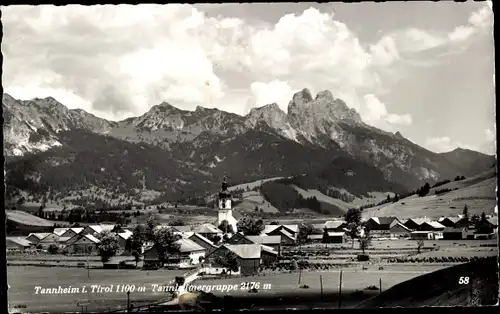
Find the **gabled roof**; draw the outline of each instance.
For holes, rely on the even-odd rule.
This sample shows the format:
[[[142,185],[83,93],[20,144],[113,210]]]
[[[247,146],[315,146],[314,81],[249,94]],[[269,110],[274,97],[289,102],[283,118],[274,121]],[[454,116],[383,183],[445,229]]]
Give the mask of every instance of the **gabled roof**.
[[[436,229],[444,229],[445,227],[445,226],[436,221],[427,221],[421,224],[426,224]]]
[[[44,239],[45,238],[50,235],[52,234],[50,233],[30,233],[26,238],[26,239],[32,236],[33,236],[39,239],[40,240]]]
[[[91,229],[95,232],[100,233],[102,231],[102,227],[99,225],[88,225],[87,227]]]
[[[53,232],[53,233],[58,235],[59,236],[66,232],[69,228],[55,228]]]
[[[462,218],[455,216],[451,217],[440,217],[442,218],[438,219],[438,222],[441,222],[445,220],[448,220],[454,223],[455,223],[461,220]]]
[[[221,230],[211,224],[202,224],[194,229],[193,231],[197,233],[206,234],[215,233],[213,234],[218,234],[223,233]]]
[[[487,221],[494,226],[498,226],[498,217],[490,217],[492,218],[488,218]]]
[[[312,227],[316,229],[323,230],[325,227],[326,223],[321,223],[323,224],[312,224]]]
[[[198,238],[199,239],[213,247],[217,247],[213,242],[200,234],[196,233],[194,233],[188,238],[191,239],[194,237]]]
[[[443,229],[443,233],[460,233],[464,231],[466,229],[464,228],[459,228],[447,227]]]
[[[414,218],[408,219],[407,223],[411,221],[417,224],[418,225],[420,225],[424,223],[425,222],[429,222],[432,220],[429,218],[426,217],[422,218]]]
[[[262,234],[266,234],[270,233],[275,230],[279,228],[280,227],[282,226],[280,225],[265,225],[263,230],[262,233]]]
[[[58,242],[63,243],[64,243],[73,237],[59,237]]]
[[[127,230],[127,231],[120,233],[118,235],[125,240],[126,240],[131,237],[133,233]]]
[[[183,238],[190,238],[194,233],[195,235],[195,233],[191,231],[187,232],[174,231],[173,233],[176,235],[181,236]]]
[[[262,252],[263,251],[264,251],[268,253],[275,254],[279,253],[273,248],[266,245],[261,245]]]
[[[298,233],[299,229],[299,228],[298,224],[286,224],[288,225],[283,225],[281,226],[295,233]]]
[[[94,243],[98,243],[101,241],[92,235],[88,234],[84,235],[74,235],[78,237],[78,239],[72,243],[72,244],[76,243],[83,238],[85,238],[89,240]]]
[[[391,228],[391,229],[397,226],[398,226],[406,230],[406,231],[410,231],[410,229],[405,226],[401,223],[397,222],[399,223],[394,224]]]
[[[281,242],[281,235],[273,236],[263,235],[265,236],[246,236],[247,239],[255,243],[256,244],[265,244],[263,245],[270,244],[280,244]]]
[[[7,237],[6,240],[8,240],[20,245],[23,246],[27,247],[31,245],[32,243],[28,240],[25,239],[21,237]]]
[[[259,244],[239,244],[233,245],[225,244],[224,247],[225,247],[232,252],[241,258],[246,259],[257,259],[261,257],[262,246]]]
[[[176,241],[180,246],[179,251],[182,253],[193,252],[205,250],[205,248],[203,247],[191,240],[189,239],[183,238]]]
[[[346,224],[346,222],[344,221],[340,221],[341,220],[337,221],[328,221],[324,224],[324,228],[329,229],[336,229]]]
[[[70,230],[76,233],[77,234],[78,234],[83,231],[84,228],[82,227],[74,227],[72,228],[68,228],[63,234],[69,231]]]
[[[345,234],[345,232],[328,232],[328,236],[333,237],[338,236],[336,237],[340,236],[344,236]]]
[[[290,233],[286,230],[283,229],[279,231],[281,234],[293,240],[295,240],[295,237]]]
[[[378,217],[379,224],[382,225],[390,225],[394,220],[398,220],[397,217]]]

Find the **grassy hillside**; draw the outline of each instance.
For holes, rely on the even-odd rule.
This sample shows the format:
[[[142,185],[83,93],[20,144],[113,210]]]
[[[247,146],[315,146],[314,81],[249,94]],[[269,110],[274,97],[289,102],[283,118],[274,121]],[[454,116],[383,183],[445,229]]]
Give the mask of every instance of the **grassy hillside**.
[[[497,257],[489,257],[484,259],[475,261],[468,263],[447,268],[414,278],[394,286],[381,294],[360,304],[357,308],[396,307],[450,306],[471,306],[472,299],[477,299],[480,305],[492,305],[497,304],[499,283],[498,274]],[[460,284],[458,279],[462,277],[469,277],[469,284]]]
[[[470,215],[476,214],[480,215],[483,211],[488,214],[493,213],[496,205],[496,170],[492,169],[464,180],[449,183],[436,188],[432,188],[428,195],[421,197],[413,195],[394,203],[386,204],[366,209],[362,212],[364,217],[381,216],[396,216],[400,218],[431,217],[451,216],[461,214],[465,205],[467,205]],[[441,189],[449,188],[451,191],[439,195],[435,195],[435,191]]]
[[[7,221],[8,220],[10,220],[15,222],[21,224],[32,226],[39,226],[48,227],[53,226],[53,223],[49,222],[49,221],[22,211],[16,210],[6,210]]]

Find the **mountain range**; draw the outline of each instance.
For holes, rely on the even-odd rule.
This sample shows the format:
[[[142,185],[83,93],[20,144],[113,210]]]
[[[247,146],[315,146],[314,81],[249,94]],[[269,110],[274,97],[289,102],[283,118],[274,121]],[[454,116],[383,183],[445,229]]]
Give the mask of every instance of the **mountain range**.
[[[372,189],[406,191],[414,190],[425,182],[431,183],[461,175],[468,176],[487,170],[495,163],[495,157],[460,148],[448,153],[438,154],[417,145],[401,135],[383,131],[363,122],[359,114],[340,99],[334,97],[330,91],[321,91],[314,98],[308,89],[295,93],[285,114],[275,103],[253,109],[245,116],[199,106],[193,111],[181,110],[166,102],[154,106],[143,115],[116,122],[100,118],[80,109],[70,109],[53,98],[18,100],[4,93],[2,100],[4,124],[4,153],[6,160],[8,198],[27,190],[32,196],[49,192],[60,198],[79,190],[102,189],[100,193],[114,195],[131,191],[158,191],[166,200],[199,197],[218,188],[222,177],[226,175],[232,185],[270,177],[307,175],[309,184],[317,180],[338,189],[345,180],[357,193],[370,192],[354,187],[365,181],[369,173]]]

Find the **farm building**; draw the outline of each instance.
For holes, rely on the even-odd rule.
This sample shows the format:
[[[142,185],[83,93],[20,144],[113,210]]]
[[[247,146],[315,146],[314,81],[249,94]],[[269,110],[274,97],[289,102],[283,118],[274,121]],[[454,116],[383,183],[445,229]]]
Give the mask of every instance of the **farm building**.
[[[419,231],[441,231],[445,229],[445,226],[436,221],[428,221],[424,222],[419,226]]]
[[[414,231],[410,233],[410,236],[412,240],[422,239],[426,239],[430,240],[434,239],[434,232],[432,231]]]
[[[438,220],[439,223],[446,227],[451,228],[455,228],[457,223],[458,222],[463,218],[457,217],[459,216],[455,216],[453,217],[443,217]]]
[[[84,228],[82,227],[76,227],[72,228],[69,228],[64,232],[61,234],[60,235],[61,238],[71,238],[83,231]]]
[[[83,234],[88,234],[95,235],[100,233],[104,231],[112,231],[115,227],[115,225],[107,224],[101,224],[99,225],[89,225],[85,227],[82,231]]]
[[[313,243],[322,243],[323,239],[323,234],[310,234],[308,237],[308,242]]]
[[[429,218],[425,217],[423,218],[412,218],[407,220],[404,224],[405,226],[411,230],[415,231],[416,230],[418,231],[420,227],[421,224],[425,222],[429,222],[432,220]]]
[[[19,210],[6,210],[6,232],[8,236],[27,236],[32,233],[50,233],[54,230],[53,223],[46,220]]]
[[[261,244],[272,248],[279,253],[281,252],[281,236],[277,235],[279,236],[247,236],[245,237],[249,240],[254,244]]]
[[[56,234],[50,233],[32,233],[25,239],[29,241],[35,245],[41,244],[42,245],[48,245],[52,244],[57,243],[57,239],[59,238]]]
[[[345,227],[347,226],[347,223],[345,221],[341,220],[336,220],[338,221],[328,221],[324,224],[323,229],[326,229],[327,232],[342,232]]]
[[[261,235],[276,236],[281,236],[281,245],[295,245],[298,233],[298,225],[266,225]]]
[[[380,236],[388,236],[390,233],[390,229],[391,227],[399,222],[398,218],[394,217],[370,217],[365,223],[365,229],[369,230],[370,234],[375,237]]]
[[[229,244],[253,244],[253,242],[251,241],[244,235],[240,232],[236,233],[226,241],[228,245]]]
[[[221,237],[223,236],[223,232],[219,229],[211,224],[203,224],[194,228],[193,232],[197,233],[209,239],[219,236]]]
[[[391,237],[401,238],[402,237],[407,237],[410,235],[411,231],[411,230],[401,223],[397,222],[397,223],[391,226],[389,231]]]
[[[497,233],[498,231],[498,221],[497,217],[491,217],[493,218],[488,218],[484,221],[480,221],[477,225],[476,227],[477,231],[476,233],[485,234]]]
[[[186,267],[191,265],[195,265],[199,264],[206,254],[206,249],[195,242],[189,239],[182,238],[176,241],[180,246],[179,248],[179,252],[170,254],[167,261],[170,266],[177,267]],[[153,266],[157,267],[162,266],[162,264],[158,256],[158,248],[155,246],[153,246],[144,252],[144,266]]]
[[[88,234],[80,234],[75,236],[76,240],[64,248],[71,254],[91,254],[96,252],[99,241],[95,236]]]
[[[53,233],[58,235],[59,236],[63,235],[68,229],[71,229],[69,228],[55,228],[53,231]]]
[[[188,225],[186,226],[168,226],[173,229],[174,232],[180,232],[182,233],[193,232],[193,227]]]
[[[119,256],[114,256],[108,261],[103,263],[103,268],[108,269],[119,269],[128,268],[126,269],[135,268],[141,265],[139,260],[137,263],[135,257],[131,256],[127,256],[121,255]]]
[[[218,248],[207,257],[207,264],[204,263],[204,272],[209,273],[219,272],[224,269],[223,265],[219,265],[218,262],[219,258],[224,258],[224,256],[230,252],[234,253],[237,258],[239,269],[238,273],[245,275],[248,275],[258,273],[261,265],[269,265],[276,260],[278,253],[273,249],[263,245],[257,244],[242,244],[232,245],[226,244]]]
[[[345,232],[326,232],[326,233],[323,237],[322,242],[325,243],[344,243],[345,241],[345,236],[346,238]]]
[[[127,230],[127,231],[120,233],[118,233],[118,242],[121,250],[125,250],[127,248],[127,244],[129,241],[128,239],[132,236],[132,232]]]
[[[29,241],[21,237],[6,237],[6,247],[7,251],[23,251],[27,249],[33,248],[33,244]]]
[[[443,228],[442,234],[443,232],[443,240],[457,240],[466,239],[467,237],[467,229],[465,228],[454,228],[448,227],[444,229]]]
[[[214,249],[215,250],[218,246],[213,243],[213,242],[199,234],[195,233],[188,238],[188,239],[194,242],[202,247],[206,250],[207,254],[211,253]]]

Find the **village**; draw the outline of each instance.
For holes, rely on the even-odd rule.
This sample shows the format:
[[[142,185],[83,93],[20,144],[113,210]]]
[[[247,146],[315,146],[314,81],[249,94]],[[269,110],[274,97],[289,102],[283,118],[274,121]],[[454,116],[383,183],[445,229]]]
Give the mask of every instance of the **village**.
[[[111,224],[92,224],[79,227],[55,228],[49,225],[23,226],[19,218],[14,235],[7,237],[7,264],[16,268],[45,266],[47,272],[62,267],[76,267],[87,271],[87,282],[93,285],[92,274],[99,272],[99,277],[118,280],[117,284],[125,285],[133,282],[138,285],[149,283],[163,285],[178,282],[182,285],[197,282],[222,285],[241,285],[246,289],[237,289],[221,294],[235,294],[247,292],[276,293],[285,290],[308,289],[317,285],[314,274],[342,270],[356,274],[354,290],[362,290],[377,283],[377,277],[382,291],[382,277],[384,269],[389,271],[395,276],[384,277],[384,289],[403,281],[433,270],[497,254],[496,245],[498,226],[496,217],[484,215],[472,219],[463,215],[433,219],[425,217],[401,220],[396,217],[378,217],[362,218],[357,209],[349,210],[343,218],[333,218],[322,223],[280,224],[278,220],[265,225],[262,220],[245,217],[237,221],[233,214],[232,198],[227,189],[227,185],[224,181],[218,199],[218,215],[215,221],[189,225],[151,224],[149,219],[145,226],[122,226]],[[156,289],[150,299],[167,301],[174,296],[169,289]],[[17,215],[23,216],[19,211],[10,211],[10,222],[15,224]],[[254,286],[246,287],[249,275]],[[141,241],[137,241],[138,230],[142,230]],[[69,279],[65,280],[66,285],[77,284]],[[358,270],[369,272],[359,277]],[[300,273],[298,283],[293,284],[297,279],[296,272]],[[101,282],[108,285],[116,282]],[[20,235],[29,231],[27,236]],[[148,237],[143,234],[157,235]],[[42,282],[33,282],[40,286]],[[221,291],[211,291],[216,294]]]

